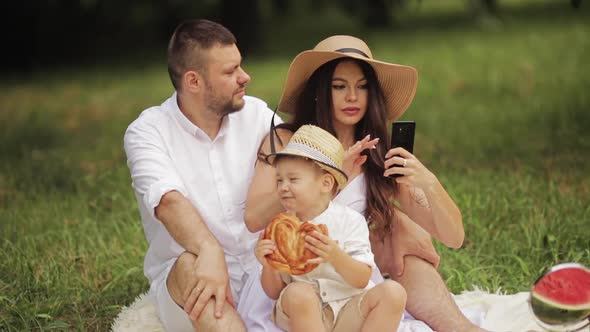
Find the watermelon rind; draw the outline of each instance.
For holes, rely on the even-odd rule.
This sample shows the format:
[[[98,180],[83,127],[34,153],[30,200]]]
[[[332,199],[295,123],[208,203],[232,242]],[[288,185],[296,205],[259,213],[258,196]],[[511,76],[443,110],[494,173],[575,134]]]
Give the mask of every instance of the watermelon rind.
[[[549,306],[544,302],[533,296],[531,299],[531,306],[534,313],[537,318],[544,323],[552,325],[576,323],[582,321],[590,316],[590,309],[582,310],[572,310],[562,309],[551,306]]]
[[[547,298],[537,293],[537,292],[533,291],[532,294],[533,298],[535,298],[544,304],[551,307],[556,308],[563,309],[561,310],[576,311],[580,310],[583,311],[589,311],[590,309],[590,303],[583,303],[579,305],[570,305],[557,302]]]

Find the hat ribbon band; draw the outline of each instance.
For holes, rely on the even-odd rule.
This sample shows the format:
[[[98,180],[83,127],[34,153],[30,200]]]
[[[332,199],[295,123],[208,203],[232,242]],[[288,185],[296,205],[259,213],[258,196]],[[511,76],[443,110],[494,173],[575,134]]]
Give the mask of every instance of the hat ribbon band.
[[[358,49],[354,48],[343,48],[335,50],[336,52],[347,53],[355,53],[364,56],[364,57],[369,58],[369,56],[365,53]]]

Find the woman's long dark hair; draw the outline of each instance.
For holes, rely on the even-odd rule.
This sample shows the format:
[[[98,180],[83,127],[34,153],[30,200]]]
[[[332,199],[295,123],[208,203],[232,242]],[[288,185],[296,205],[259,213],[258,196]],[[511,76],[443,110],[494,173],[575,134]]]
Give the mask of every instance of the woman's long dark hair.
[[[354,138],[357,142],[369,134],[373,138],[379,137],[380,141],[376,149],[363,151],[369,157],[363,166],[366,180],[367,191],[366,200],[367,205],[365,216],[370,225],[370,229],[382,239],[391,231],[393,216],[393,209],[392,200],[395,187],[393,181],[383,176],[384,168],[384,157],[389,148],[389,134],[387,129],[386,108],[385,99],[374,69],[366,62],[350,58],[339,58],[326,63],[317,69],[310,77],[302,93],[297,100],[296,111],[291,120],[277,127],[285,128],[293,132],[303,125],[310,124],[317,125],[337,137],[332,120],[332,79],[336,66],[343,61],[353,61],[360,66],[364,75],[367,80],[368,94],[367,111],[364,117],[356,124]]]

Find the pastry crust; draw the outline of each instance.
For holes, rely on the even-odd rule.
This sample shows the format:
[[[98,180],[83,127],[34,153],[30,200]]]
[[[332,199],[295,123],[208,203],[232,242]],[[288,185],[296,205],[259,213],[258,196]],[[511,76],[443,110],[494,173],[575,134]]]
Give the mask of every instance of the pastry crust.
[[[284,213],[280,213],[272,219],[265,229],[263,238],[273,240],[276,245],[276,250],[272,253],[266,256],[268,263],[276,269],[291,275],[301,275],[310,272],[320,264],[307,263],[308,259],[319,257],[308,249],[304,247],[305,241],[305,236],[316,230],[328,236],[328,230],[325,224],[316,225],[309,222],[301,222],[296,216]]]

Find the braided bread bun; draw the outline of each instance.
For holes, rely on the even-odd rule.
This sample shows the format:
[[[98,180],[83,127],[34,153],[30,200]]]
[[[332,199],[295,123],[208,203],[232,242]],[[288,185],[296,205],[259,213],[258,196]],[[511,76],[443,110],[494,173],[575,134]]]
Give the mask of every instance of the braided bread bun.
[[[318,257],[315,253],[304,247],[305,242],[305,236],[309,234],[315,230],[328,236],[328,230],[325,224],[316,225],[309,222],[302,222],[295,216],[284,213],[280,213],[272,219],[265,229],[263,238],[273,240],[276,245],[276,250],[272,253],[266,256],[268,263],[276,269],[283,272],[293,275],[301,275],[310,272],[320,264],[307,263],[307,260]]]

